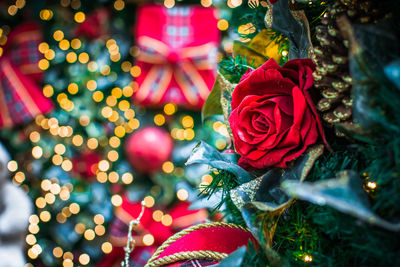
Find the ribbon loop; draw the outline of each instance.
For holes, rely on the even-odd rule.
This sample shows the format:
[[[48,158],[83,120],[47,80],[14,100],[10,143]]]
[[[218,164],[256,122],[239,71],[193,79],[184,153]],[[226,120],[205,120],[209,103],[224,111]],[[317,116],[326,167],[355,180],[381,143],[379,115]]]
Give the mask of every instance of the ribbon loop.
[[[160,41],[147,36],[143,36],[138,39],[138,45],[141,51],[138,58],[139,62],[143,64],[149,64],[149,70],[147,75],[142,81],[139,91],[135,96],[137,101],[142,102],[146,100],[152,103],[159,103],[169,88],[171,81],[174,80],[182,92],[188,103],[192,106],[197,106],[205,101],[209,93],[210,89],[199,72],[200,71],[215,71],[212,55],[216,53],[216,45],[212,42],[193,47],[187,47],[179,49],[175,49]]]

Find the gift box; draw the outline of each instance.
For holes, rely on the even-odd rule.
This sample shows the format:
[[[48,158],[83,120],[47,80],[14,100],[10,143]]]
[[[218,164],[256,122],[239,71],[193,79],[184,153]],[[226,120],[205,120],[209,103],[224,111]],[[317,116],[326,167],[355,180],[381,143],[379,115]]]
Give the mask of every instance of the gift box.
[[[137,64],[140,68],[140,75],[135,79],[139,86],[133,97],[135,102],[140,105],[158,107],[168,103],[172,103],[192,109],[200,109],[212,88],[216,77],[216,54],[219,41],[219,33],[217,25],[216,11],[212,8],[206,8],[195,6],[181,6],[167,9],[163,6],[153,5],[145,5],[138,10],[136,32],[136,43],[140,50],[137,60]]]
[[[0,58],[0,128],[7,127],[12,127],[18,124],[26,123],[34,119],[37,115],[51,111],[53,107],[51,100],[43,96],[39,83],[42,77],[42,72],[38,67],[38,63],[42,56],[38,50],[38,45],[42,42],[42,37],[38,27],[35,23],[24,23],[13,30],[7,37],[7,42],[2,49],[3,54]]]
[[[133,228],[134,231],[133,236],[135,240],[135,248],[130,257],[130,261],[134,264],[131,266],[144,266],[147,261],[160,245],[171,236],[175,233],[187,227],[205,222],[208,217],[208,212],[204,209],[189,209],[190,203],[185,201],[177,203],[168,210],[164,207],[159,207],[145,208],[144,212],[139,225]],[[122,205],[115,209],[115,216],[110,228],[110,240],[113,245],[113,252],[102,259],[97,267],[113,266],[116,263],[120,263],[124,255],[123,247],[126,245],[129,226],[130,221],[138,217],[142,208],[140,201],[133,201],[129,199],[129,193],[123,197]],[[171,219],[164,220],[154,220],[154,211],[161,212],[157,209],[162,209],[165,215]],[[154,238],[152,244],[145,244],[143,237],[149,234]]]

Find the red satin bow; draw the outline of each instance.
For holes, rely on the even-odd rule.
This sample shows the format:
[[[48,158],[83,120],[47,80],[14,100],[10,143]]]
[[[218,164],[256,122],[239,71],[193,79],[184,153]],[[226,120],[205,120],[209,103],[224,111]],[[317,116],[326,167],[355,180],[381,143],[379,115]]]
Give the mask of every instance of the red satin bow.
[[[210,89],[199,72],[199,70],[214,70],[213,58],[212,57],[216,50],[215,44],[211,42],[200,46],[192,47],[177,48],[174,50],[166,44],[160,41],[147,36],[143,36],[138,39],[138,45],[141,50],[137,61],[151,64],[152,66],[146,76],[141,82],[140,87],[135,96],[136,101],[140,102],[147,101],[154,103],[159,103],[165,94],[167,90],[171,89],[170,83],[174,80],[188,102],[192,106],[198,106],[202,104],[208,96]]]
[[[42,40],[41,33],[35,23],[25,23],[17,28],[8,35],[7,42],[3,48],[3,53],[0,59],[0,128],[12,126],[30,121],[40,114],[49,112],[53,106],[52,102],[48,99],[44,97],[38,84],[42,77],[42,73],[38,67],[38,63],[41,58],[41,55],[38,50],[38,46]]]

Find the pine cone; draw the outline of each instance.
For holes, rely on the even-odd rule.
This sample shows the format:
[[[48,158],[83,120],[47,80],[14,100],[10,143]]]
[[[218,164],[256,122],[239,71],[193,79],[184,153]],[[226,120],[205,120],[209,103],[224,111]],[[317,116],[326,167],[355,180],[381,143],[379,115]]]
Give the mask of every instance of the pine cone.
[[[320,44],[314,48],[316,65],[317,65],[314,75],[316,87],[320,89],[321,97],[317,105],[317,107],[324,121],[329,125],[334,125],[338,123],[348,123],[353,124],[352,109],[353,101],[351,92],[352,90],[352,78],[349,73],[348,56],[348,50],[349,38],[345,32],[341,31],[338,25],[338,18],[345,16],[352,24],[367,23],[375,23],[383,17],[375,7],[373,1],[357,0],[337,0],[332,6],[328,8],[321,21],[321,25],[316,27],[316,37]],[[337,135],[342,135],[338,131]]]

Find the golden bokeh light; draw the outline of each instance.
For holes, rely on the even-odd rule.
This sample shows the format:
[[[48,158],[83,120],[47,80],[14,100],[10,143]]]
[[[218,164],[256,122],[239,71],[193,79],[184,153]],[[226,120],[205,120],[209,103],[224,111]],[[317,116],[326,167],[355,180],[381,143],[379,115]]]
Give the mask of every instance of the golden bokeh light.
[[[121,204],[122,206],[122,198],[121,196],[116,194],[117,195],[113,195],[111,198],[111,203],[116,207],[120,206]]]
[[[114,162],[118,160],[119,156],[118,152],[114,150],[112,150],[107,153],[107,158],[112,162]]]
[[[68,159],[67,159],[63,161],[61,165],[61,168],[65,171],[67,172],[72,170],[73,166],[72,162]]]
[[[129,101],[125,100],[123,100],[118,103],[118,108],[122,111],[126,111],[130,108],[130,104]]]
[[[227,20],[224,19],[220,19],[217,24],[218,29],[221,31],[225,31],[229,28],[229,24]]]
[[[101,247],[102,251],[106,254],[107,254],[111,253],[112,249],[112,244],[109,242],[104,242]]]
[[[96,214],[93,219],[94,223],[97,224],[103,224],[105,220],[103,215],[99,214]]]
[[[49,211],[42,211],[39,216],[40,216],[40,218],[43,222],[47,222],[51,219],[51,215]]]
[[[84,52],[80,53],[78,57],[78,61],[83,64],[87,63],[89,61],[89,57],[88,53]],[[90,68],[88,65],[89,69],[90,71]]]
[[[80,211],[80,206],[76,203],[71,203],[69,207],[70,212],[73,214],[78,214]]]
[[[106,231],[104,226],[102,225],[99,225],[95,226],[95,231],[96,235],[101,236],[103,236],[104,235]]]
[[[48,60],[44,59],[40,59],[42,60],[39,60],[38,65],[39,69],[44,70],[48,69],[50,64]]]
[[[82,12],[77,12],[76,14],[75,12],[74,19],[77,23],[81,23],[85,21],[85,14]]]
[[[107,173],[103,172],[98,172],[96,176],[96,179],[99,181],[97,182],[104,183],[107,181],[108,177],[107,178]]]
[[[161,210],[157,210],[153,212],[152,216],[153,220],[157,222],[161,222],[162,217],[164,214]]]
[[[212,0],[201,0],[201,5],[204,7],[210,7],[212,4]]]
[[[174,7],[175,3],[175,0],[164,0],[164,6],[168,8],[170,8]]]
[[[35,204],[38,208],[44,208],[46,205],[46,200],[42,197],[40,197],[36,199]]]
[[[66,59],[68,63],[72,63],[76,62],[77,58],[77,54],[74,52],[70,52],[66,55]]]
[[[70,83],[67,88],[69,93],[73,95],[77,93],[79,90],[79,88],[77,84],[75,83]]]
[[[185,189],[179,189],[176,194],[178,199],[181,201],[184,201],[188,199],[189,195],[187,190]]]
[[[81,146],[83,143],[83,137],[80,135],[74,135],[72,139],[72,143],[76,146]]]
[[[165,123],[165,119],[164,115],[160,114],[156,114],[154,117],[154,122],[157,126],[161,126]]]
[[[64,33],[60,30],[58,30],[54,32],[53,35],[54,40],[59,41],[61,41],[64,37]]]
[[[80,48],[82,44],[80,40],[75,38],[76,39],[71,40],[71,47],[74,49],[78,49]]]
[[[88,148],[93,150],[97,148],[98,146],[98,140],[95,138],[89,138],[87,142],[87,144]]]
[[[151,196],[146,196],[144,199],[145,206],[148,208],[150,208],[154,206],[155,202],[154,198]]]
[[[104,99],[104,95],[103,92],[99,91],[95,91],[92,96],[93,100],[96,102],[100,102]]]
[[[135,65],[136,66],[132,66],[130,70],[130,72],[133,77],[137,77],[140,76],[141,72],[141,68],[139,66]]]
[[[88,90],[93,91],[97,88],[97,82],[94,80],[89,80],[86,85],[88,89]]]
[[[53,204],[55,201],[55,195],[51,193],[47,193],[44,198],[45,198],[45,201],[49,204]]]
[[[125,72],[129,72],[132,66],[131,62],[127,61],[125,61],[121,63],[121,69]]]
[[[83,234],[85,232],[86,228],[86,226],[82,223],[77,223],[74,228],[75,232],[79,234]]]
[[[123,9],[124,9],[125,5],[124,1],[122,0],[117,0],[114,2],[114,6],[115,10],[120,11]]]
[[[36,237],[32,234],[28,234],[25,239],[27,244],[31,245],[31,246],[35,244],[37,241]]]
[[[131,184],[133,181],[133,175],[130,173],[124,173],[121,178],[122,182],[125,184]]]
[[[95,237],[95,232],[91,229],[87,229],[84,233],[84,238],[90,241],[94,239]]]
[[[54,148],[54,152],[60,155],[64,154],[66,151],[66,149],[65,145],[64,145],[60,143],[58,144],[56,144]]]
[[[165,162],[164,162],[162,166],[162,170],[166,173],[172,173],[174,169],[174,165],[171,161],[167,161]]]
[[[61,258],[63,254],[63,251],[61,247],[55,247],[53,250],[53,255],[57,258]]]
[[[65,50],[69,49],[70,45],[69,41],[65,39],[64,39],[60,41],[59,46],[61,50]]]
[[[29,138],[31,142],[35,143],[40,141],[40,136],[39,132],[35,131],[34,131],[30,133]]]
[[[39,44],[38,48],[39,52],[43,53],[42,54],[46,53],[49,48],[49,45],[45,42],[43,42]]]
[[[19,171],[20,172],[15,173],[14,178],[15,181],[20,184],[25,180],[25,174],[23,172]]]
[[[181,122],[183,126],[183,127],[188,128],[193,128],[194,124],[194,121],[192,117],[190,116],[184,116],[181,121]]]
[[[55,55],[55,54],[54,50],[50,49],[46,51],[44,55],[47,60],[51,60],[54,59]]]
[[[32,156],[37,159],[41,158],[43,154],[43,149],[39,146],[34,146],[32,149]]]
[[[108,180],[112,183],[117,183],[119,179],[119,174],[117,172],[113,171],[114,172],[110,172],[108,176]]]
[[[110,167],[110,163],[106,160],[101,160],[98,164],[98,166],[99,170],[104,172],[108,170]]]
[[[109,140],[109,145],[113,148],[118,148],[120,146],[121,142],[121,141],[118,137],[114,136],[112,136]]]
[[[165,226],[169,226],[171,225],[173,220],[171,216],[172,215],[166,214],[164,215],[163,215],[161,219],[161,223]]]
[[[167,103],[164,107],[164,112],[166,115],[170,115],[174,114],[177,110],[177,108],[176,104],[172,103]]]
[[[45,85],[43,88],[43,95],[49,98],[54,94],[54,90],[52,86],[50,85]]]
[[[89,264],[90,260],[90,256],[87,254],[81,254],[79,257],[79,263],[83,265],[85,265]]]
[[[14,160],[12,160],[7,163],[7,167],[10,172],[13,172],[17,170],[18,168],[18,163]]]
[[[149,234],[145,234],[143,237],[143,241],[142,239],[144,245],[149,246],[151,246],[154,242],[155,240],[153,235]]]

